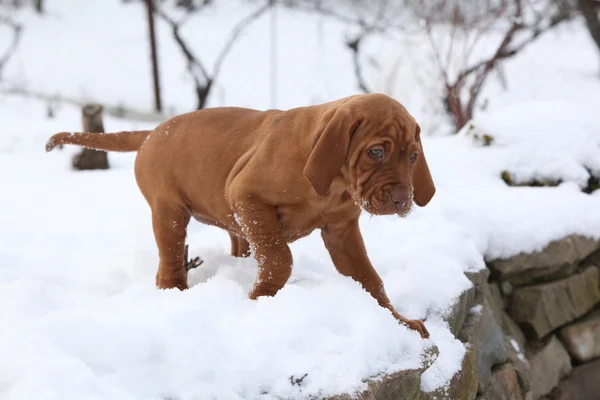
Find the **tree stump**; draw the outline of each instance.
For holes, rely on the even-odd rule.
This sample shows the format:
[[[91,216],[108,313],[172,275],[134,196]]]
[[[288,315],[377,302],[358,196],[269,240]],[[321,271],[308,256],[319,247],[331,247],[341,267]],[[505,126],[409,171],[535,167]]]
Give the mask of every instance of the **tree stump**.
[[[72,159],[72,165],[74,169],[79,170],[106,169],[109,168],[108,160],[106,152],[92,149],[83,149],[80,153],[76,154]],[[97,104],[87,104],[82,109],[82,118],[83,132],[94,133],[104,133],[104,129],[102,119],[102,113],[103,109],[101,105]]]

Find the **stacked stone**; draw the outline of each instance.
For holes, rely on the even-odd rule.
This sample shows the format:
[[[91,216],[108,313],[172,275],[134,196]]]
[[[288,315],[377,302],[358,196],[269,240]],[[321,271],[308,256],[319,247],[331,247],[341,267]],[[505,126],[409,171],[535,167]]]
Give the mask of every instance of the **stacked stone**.
[[[492,274],[485,283],[475,275],[475,296],[479,293],[480,299],[475,298],[474,303],[479,304],[481,309],[479,317],[487,326],[472,330],[470,337],[465,337],[465,329],[469,329],[469,316],[459,336],[475,348],[478,371],[478,399],[551,399],[555,400],[578,399],[600,399],[600,241],[575,235],[551,243],[539,252],[524,254],[508,259],[491,261],[487,264]]]

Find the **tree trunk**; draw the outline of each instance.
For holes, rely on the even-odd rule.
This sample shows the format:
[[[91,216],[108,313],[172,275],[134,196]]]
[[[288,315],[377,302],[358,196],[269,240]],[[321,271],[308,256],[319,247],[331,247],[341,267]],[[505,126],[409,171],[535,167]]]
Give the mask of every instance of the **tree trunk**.
[[[44,7],[43,0],[34,0],[34,7],[37,13],[42,14],[44,13]]]
[[[205,108],[212,86],[214,81],[212,79],[208,79],[207,83],[205,84],[196,85],[197,105],[197,111]]]
[[[82,151],[74,156],[72,160],[72,165],[75,170],[107,169],[109,168],[107,153],[104,151],[89,149],[82,149]],[[104,133],[104,129],[102,119],[102,106],[98,104],[87,104],[82,109],[82,118],[83,132],[96,133]]]
[[[157,51],[155,32],[154,9],[153,0],[146,0],[149,32],[150,45],[151,49],[151,60],[152,66],[153,82],[155,105],[155,112],[161,112],[162,110],[161,93],[160,88],[159,75]]]
[[[600,1],[596,0],[578,0],[578,6],[586,21],[587,26],[591,36],[600,51],[600,18],[599,14],[600,8]]]
[[[452,86],[448,85],[446,88],[446,94],[444,98],[444,102],[446,110],[452,118],[455,125],[455,132],[459,132],[467,123],[472,117],[473,108],[465,107],[461,101],[459,89],[458,90],[459,84]]]

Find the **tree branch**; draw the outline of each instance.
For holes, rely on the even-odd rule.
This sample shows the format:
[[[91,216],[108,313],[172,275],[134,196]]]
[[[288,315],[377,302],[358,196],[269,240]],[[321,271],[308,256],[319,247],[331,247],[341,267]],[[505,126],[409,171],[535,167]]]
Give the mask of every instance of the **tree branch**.
[[[194,67],[198,68],[205,79],[208,80],[209,76],[207,71],[201,61],[196,58],[189,47],[182,37],[179,30],[182,25],[186,20],[177,22],[170,17],[160,9],[157,8],[156,11],[159,16],[166,22],[170,25],[172,30],[173,36],[176,42],[179,46],[186,59],[188,70],[195,78]]]
[[[578,7],[585,19],[587,28],[592,38],[596,44],[600,51],[600,18],[599,14],[600,10],[600,1],[596,0],[578,0]]]
[[[306,12],[315,13],[337,20],[342,23],[356,25],[363,27],[367,25],[365,21],[360,18],[352,18],[331,9],[322,7],[319,3],[315,3],[311,2],[308,5],[301,2],[289,2],[285,4],[288,8],[295,9]]]
[[[340,12],[341,7],[331,8],[323,7],[320,2],[310,1],[303,2],[301,1],[288,1],[281,1],[282,5],[290,9],[294,9],[308,13],[315,13],[334,20],[350,25],[354,25],[369,31],[369,33],[385,33],[391,30],[405,32],[409,31],[406,25],[392,22],[393,21],[397,22],[397,19],[390,17],[388,6],[393,1],[387,0],[380,0],[376,11],[372,19],[372,23],[370,23],[360,16],[352,17]]]
[[[457,10],[451,10],[452,15],[449,50],[444,64],[441,51],[432,34],[431,19],[426,19],[426,29],[438,69],[443,79],[445,88],[444,101],[446,108],[453,118],[456,130],[460,130],[473,116],[475,106],[484,85],[491,72],[495,70],[500,62],[517,54],[534,41],[544,32],[553,28],[560,23],[570,18],[570,14],[559,10],[558,14],[548,17],[548,13],[538,16],[533,24],[526,25],[522,22],[524,13],[522,0],[512,0],[511,14],[507,16],[508,3],[503,3],[502,7],[490,11],[489,23],[482,21],[481,25],[475,21],[473,26],[464,26],[465,33],[470,31],[474,38],[471,44],[467,38],[463,38],[465,42],[465,54],[461,53],[462,63],[455,78],[451,79],[449,75],[453,69],[452,61],[450,56],[456,37],[457,25],[467,23],[458,18]],[[468,67],[467,64],[479,39],[502,19],[506,19],[509,24],[494,52],[487,58]],[[517,32],[529,32],[525,39],[515,44]]]
[[[223,63],[228,54],[241,33],[244,29],[268,10],[273,4],[273,0],[268,0],[265,4],[237,23],[232,30],[218,56],[212,69],[212,73],[206,68],[199,58],[195,56],[191,49],[181,35],[180,30],[181,26],[190,18],[191,12],[180,21],[176,21],[167,15],[163,10],[157,9],[157,14],[166,22],[170,25],[175,40],[183,54],[187,62],[186,67],[193,80],[197,99],[197,109],[204,108],[214,82],[219,74]],[[204,1],[203,6],[210,2]]]
[[[361,32],[353,39],[346,39],[346,45],[352,52],[352,57],[353,67],[358,86],[362,92],[367,93],[371,92],[364,77],[360,61],[360,46],[362,42],[369,34],[376,33],[385,33],[394,26],[391,24],[387,25],[382,22],[386,16],[387,8],[389,4],[389,0],[382,0],[378,5],[374,18],[372,23],[368,23],[360,16],[353,18],[343,14],[338,10],[322,7],[321,2],[308,2],[308,4],[304,2],[292,1],[284,4],[289,8],[306,12],[317,13],[326,17],[334,19],[346,24],[354,25],[361,28]],[[400,31],[404,29],[397,26]]]
[[[6,25],[12,29],[13,33],[13,37],[11,42],[5,53],[0,57],[0,81],[2,78],[2,73],[4,68],[17,49],[20,42],[22,31],[22,26],[18,24],[9,18],[5,16],[0,15],[0,24]]]
[[[353,63],[355,74],[358,84],[359,88],[365,93],[371,93],[371,91],[368,87],[365,81],[364,77],[362,73],[362,69],[359,60],[359,51],[362,40],[366,35],[368,33],[363,33],[353,40],[350,40],[346,42],[347,47],[351,49],[353,56]]]
[[[225,45],[218,56],[213,68],[213,76],[215,76],[219,73],[224,59],[231,49],[234,43],[245,28],[262,15],[273,5],[273,1],[267,1],[267,3],[250,14],[236,24],[231,32],[227,41]]]

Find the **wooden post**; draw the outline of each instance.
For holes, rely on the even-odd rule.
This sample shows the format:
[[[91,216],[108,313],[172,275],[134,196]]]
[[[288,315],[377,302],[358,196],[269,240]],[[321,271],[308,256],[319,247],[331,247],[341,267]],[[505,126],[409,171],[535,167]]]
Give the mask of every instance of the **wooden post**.
[[[109,167],[107,153],[104,151],[89,149],[82,149],[82,151],[74,156],[72,160],[72,165],[74,169],[80,170],[103,169],[108,169]],[[87,104],[82,109],[82,118],[83,132],[96,133],[103,133],[104,129],[102,119],[102,113],[103,109],[101,105],[97,104]]]
[[[160,112],[162,111],[162,106],[160,89],[159,76],[157,53],[156,44],[154,22],[154,9],[153,0],[146,0],[148,20],[149,33],[151,52],[151,56],[153,75],[153,80],[155,103],[155,111]]]

